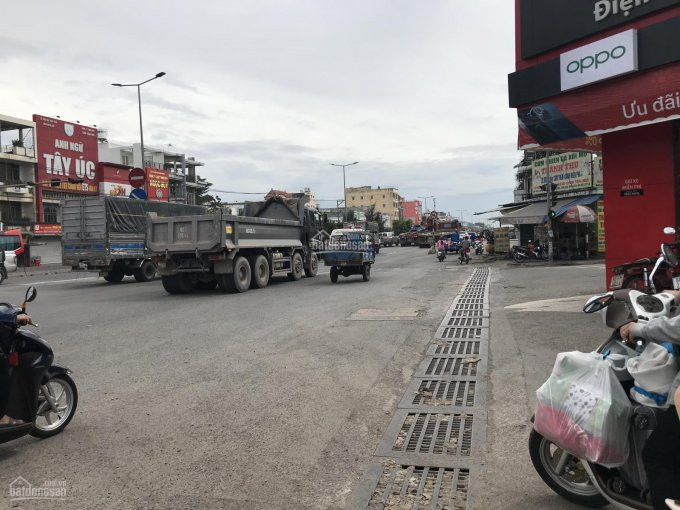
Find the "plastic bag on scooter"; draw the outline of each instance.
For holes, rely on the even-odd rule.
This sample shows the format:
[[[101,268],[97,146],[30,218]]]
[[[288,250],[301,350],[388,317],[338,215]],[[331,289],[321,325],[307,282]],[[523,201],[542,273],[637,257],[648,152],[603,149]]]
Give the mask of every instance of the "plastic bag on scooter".
[[[625,391],[608,363],[597,353],[567,352],[558,354],[551,376],[536,392],[537,400],[534,427],[540,434],[566,451],[580,458],[609,467],[619,466],[625,463],[629,453],[628,436],[632,405]]]

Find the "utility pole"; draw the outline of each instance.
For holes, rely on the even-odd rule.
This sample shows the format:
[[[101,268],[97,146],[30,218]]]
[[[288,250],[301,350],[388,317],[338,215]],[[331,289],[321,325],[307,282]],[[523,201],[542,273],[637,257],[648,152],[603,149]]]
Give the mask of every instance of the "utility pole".
[[[346,166],[350,166],[360,163],[356,161],[348,164],[340,164],[330,163],[331,166],[342,167],[343,171],[343,188],[344,210],[344,221],[347,221],[348,216],[347,205],[346,179],[345,170]]]
[[[548,244],[548,253],[550,262],[553,262],[554,258],[553,233],[553,225],[551,213],[552,203],[552,182],[549,164],[550,151],[546,151],[545,159],[546,177],[547,175],[546,188],[547,207],[548,227],[548,235],[549,239]]]

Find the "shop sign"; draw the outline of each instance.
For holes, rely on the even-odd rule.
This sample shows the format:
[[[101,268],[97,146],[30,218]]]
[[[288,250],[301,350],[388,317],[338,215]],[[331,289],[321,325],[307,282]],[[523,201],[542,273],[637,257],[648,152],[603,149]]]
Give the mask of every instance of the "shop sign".
[[[570,152],[554,155],[549,158],[549,165],[551,178],[551,182],[557,185],[556,191],[567,191],[587,188],[591,188],[593,180],[591,174],[591,157],[590,153],[584,152]],[[545,157],[532,161],[532,194],[538,194],[545,193],[540,187],[547,184],[547,175],[545,167]]]
[[[637,196],[641,196],[644,194],[644,190],[639,178],[629,178],[625,179],[620,191],[621,197]]]
[[[42,182],[57,179],[64,181],[57,187],[51,188],[55,190],[94,193],[98,192],[98,177],[96,173],[96,168],[98,161],[98,145],[96,128],[91,127],[34,114],[33,119],[36,124],[36,133],[38,160],[37,169],[37,181]],[[78,184],[66,182],[68,178],[80,178],[84,181]]]
[[[60,224],[56,224],[36,223],[34,226],[34,235],[62,235],[62,228]]]
[[[545,148],[557,147],[561,144],[582,146],[583,136],[593,137],[601,134],[674,119],[680,118],[680,65],[672,65],[641,73],[636,73],[628,76],[626,80],[606,81],[589,87],[587,93],[563,94],[553,98],[552,102],[534,104],[517,111],[520,123],[519,138],[519,149],[534,149],[541,145]],[[536,112],[544,112],[538,116]]]
[[[167,202],[169,199],[169,175],[167,170],[164,170],[152,168],[146,168],[146,190],[149,201],[162,201]]]
[[[520,41],[522,58],[527,59],[544,52],[630,22],[680,4],[680,0],[527,0],[520,0]]]
[[[561,90],[565,91],[638,70],[637,45],[637,32],[634,28],[561,54],[560,59],[560,68]]]
[[[605,227],[604,204],[604,200],[599,200],[597,203],[597,250],[600,254],[605,252]]]
[[[108,196],[127,197],[130,193],[132,191],[132,187],[128,184],[116,182],[101,182],[101,193]]]

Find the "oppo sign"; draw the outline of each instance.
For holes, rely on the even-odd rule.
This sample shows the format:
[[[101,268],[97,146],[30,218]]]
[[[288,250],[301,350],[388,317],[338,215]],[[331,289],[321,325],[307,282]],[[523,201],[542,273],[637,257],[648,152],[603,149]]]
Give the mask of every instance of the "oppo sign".
[[[637,49],[637,33],[635,29],[626,31],[578,48],[564,53],[560,55],[560,74],[562,91],[568,90],[638,70]]]

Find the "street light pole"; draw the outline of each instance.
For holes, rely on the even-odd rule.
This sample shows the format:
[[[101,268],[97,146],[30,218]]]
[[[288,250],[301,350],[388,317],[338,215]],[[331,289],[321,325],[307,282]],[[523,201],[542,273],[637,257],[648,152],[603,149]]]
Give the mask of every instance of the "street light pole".
[[[427,205],[427,199],[430,198],[436,198],[433,196],[420,196],[416,198],[422,199],[424,200],[424,204],[426,212],[428,210]]]
[[[137,87],[138,95],[139,123],[140,123],[141,161],[141,168],[144,169],[145,165],[144,159],[145,157],[145,153],[143,133],[142,113],[141,104],[141,85],[145,84],[155,79],[163,77],[167,73],[163,72],[159,72],[153,77],[142,82],[134,84],[128,84],[112,83],[111,86],[124,87]]]
[[[342,167],[343,171],[343,187],[344,209],[344,220],[347,221],[348,215],[347,207],[346,176],[345,168],[359,163],[360,162],[356,161],[348,164],[340,164],[330,163],[331,166]]]

